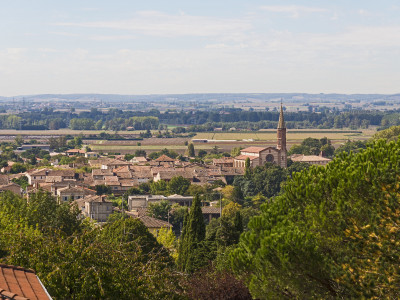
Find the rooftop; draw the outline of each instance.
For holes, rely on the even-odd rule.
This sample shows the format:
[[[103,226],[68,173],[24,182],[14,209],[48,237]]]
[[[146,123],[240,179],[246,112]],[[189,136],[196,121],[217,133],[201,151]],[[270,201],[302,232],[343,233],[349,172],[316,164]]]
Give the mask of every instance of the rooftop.
[[[155,159],[155,161],[160,162],[174,162],[175,160],[165,155],[161,155],[159,158]]]
[[[247,147],[249,148],[242,149],[241,152],[256,153],[258,153],[266,149],[265,147]]]
[[[38,300],[51,299],[46,290],[33,270],[4,264],[0,264],[0,295],[1,299],[29,300]]]

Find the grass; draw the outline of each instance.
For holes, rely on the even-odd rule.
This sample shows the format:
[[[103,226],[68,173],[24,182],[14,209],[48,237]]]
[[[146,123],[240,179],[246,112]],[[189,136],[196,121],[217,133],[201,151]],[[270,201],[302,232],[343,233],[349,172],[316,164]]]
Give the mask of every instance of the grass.
[[[100,134],[101,132],[105,132],[110,134],[114,134],[115,132],[116,131],[96,130],[73,130],[69,129],[49,130],[17,130],[7,129],[3,129],[1,130],[0,131],[0,135],[33,135],[37,136],[44,135],[77,135],[84,134],[82,135],[96,134]],[[116,133],[121,134],[139,134],[142,132],[146,132],[143,130],[138,130],[134,131],[119,131]],[[155,130],[154,129],[153,133],[159,131]]]
[[[345,131],[341,132],[337,130],[332,130],[332,132],[325,130],[312,130],[308,131],[302,130],[288,130],[287,135],[287,140],[297,140],[301,141],[309,137],[321,139],[320,138],[326,137],[332,140],[344,140],[356,138],[362,139],[371,137],[375,131],[370,130],[361,132],[359,131]],[[276,140],[277,135],[275,129],[270,131],[246,132],[206,132],[198,133],[193,139],[204,139],[227,140],[234,140],[253,139],[256,141],[264,141]]]
[[[114,150],[112,151],[120,150],[124,151],[131,150],[155,150],[153,151],[161,150],[165,148],[172,150],[186,150],[188,146],[182,145],[144,145],[140,146],[134,145],[106,145],[96,144],[92,144],[88,146],[93,150],[98,151],[109,151]],[[207,150],[213,149],[214,145],[201,145],[197,146],[196,144],[196,149],[203,149]]]

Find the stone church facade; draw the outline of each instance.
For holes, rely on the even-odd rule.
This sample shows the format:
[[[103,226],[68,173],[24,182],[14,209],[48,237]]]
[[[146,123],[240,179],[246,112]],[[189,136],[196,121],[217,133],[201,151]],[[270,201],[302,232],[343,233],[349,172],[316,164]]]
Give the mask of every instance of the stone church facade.
[[[277,147],[249,147],[241,150],[240,155],[234,158],[234,167],[239,168],[244,168],[245,166],[246,159],[249,158],[251,167],[261,166],[268,162],[276,164],[283,168],[287,168],[287,159],[286,136],[286,128],[284,120],[283,110],[282,103],[280,113],[277,131]]]

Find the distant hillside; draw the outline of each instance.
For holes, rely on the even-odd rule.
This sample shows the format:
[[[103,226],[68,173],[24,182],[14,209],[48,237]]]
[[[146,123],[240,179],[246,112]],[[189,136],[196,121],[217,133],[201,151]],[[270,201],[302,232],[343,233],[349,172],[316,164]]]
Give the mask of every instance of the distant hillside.
[[[24,99],[28,101],[36,101],[57,100],[61,101],[65,100],[72,101],[96,101],[119,102],[126,102],[133,101],[137,102],[144,101],[158,102],[169,101],[223,101],[228,100],[230,101],[248,99],[259,100],[274,100],[278,101],[282,98],[283,101],[299,102],[318,101],[325,101],[334,102],[367,100],[371,101],[380,100],[400,100],[400,94],[389,95],[379,94],[325,94],[289,93],[205,93],[203,94],[176,94],[132,95],[104,94],[50,94],[28,95],[22,95],[11,97],[4,97],[0,96],[0,101],[8,101]]]

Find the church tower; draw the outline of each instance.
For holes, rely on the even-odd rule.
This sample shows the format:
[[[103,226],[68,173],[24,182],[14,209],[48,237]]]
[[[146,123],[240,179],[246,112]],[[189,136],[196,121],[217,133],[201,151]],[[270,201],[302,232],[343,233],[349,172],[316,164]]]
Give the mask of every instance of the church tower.
[[[286,168],[287,166],[287,159],[286,138],[286,128],[284,119],[282,102],[281,101],[281,106],[279,119],[277,131],[277,148],[280,152],[279,158],[278,162],[280,166]]]

